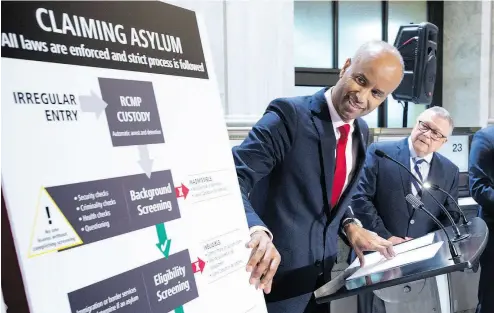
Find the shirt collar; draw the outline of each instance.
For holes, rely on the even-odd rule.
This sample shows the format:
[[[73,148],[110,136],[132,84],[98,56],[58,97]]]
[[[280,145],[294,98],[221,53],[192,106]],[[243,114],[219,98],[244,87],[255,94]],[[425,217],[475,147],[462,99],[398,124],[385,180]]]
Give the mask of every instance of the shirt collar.
[[[431,153],[421,158],[417,156],[417,154],[414,149],[411,140],[411,136],[409,136],[408,139],[408,145],[410,153],[410,156],[413,160],[413,158],[424,159],[429,165],[431,162],[433,157],[433,153]]]
[[[332,101],[331,95],[333,87],[331,87],[325,92],[325,96],[328,106],[330,115],[332,122],[334,128],[337,129],[341,126],[348,124],[350,125],[350,133],[352,133],[354,128],[354,119],[351,120],[347,123],[344,122],[339,115],[335,109],[333,104]]]

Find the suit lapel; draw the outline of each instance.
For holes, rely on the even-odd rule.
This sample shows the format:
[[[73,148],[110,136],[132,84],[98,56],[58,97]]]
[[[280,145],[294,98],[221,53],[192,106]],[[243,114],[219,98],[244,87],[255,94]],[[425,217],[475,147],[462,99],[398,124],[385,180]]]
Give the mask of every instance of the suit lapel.
[[[324,94],[327,89],[327,87],[313,95],[310,106],[313,113],[312,120],[319,136],[321,155],[321,165],[324,174],[325,194],[325,205],[330,206],[330,202],[335,168],[335,163],[336,139],[332,122],[329,111],[328,105]],[[366,147],[365,145],[366,141],[363,137],[361,130],[363,127],[359,124],[363,122],[358,118],[354,123],[355,128],[352,139],[359,142],[357,160],[355,166],[355,170],[352,178],[342,195],[339,203],[343,203],[353,185],[358,178],[361,169],[364,163]],[[331,218],[335,216],[340,210],[342,206],[338,204],[331,212]]]
[[[312,120],[319,136],[321,156],[321,165],[324,174],[325,194],[325,204],[329,206],[329,204],[331,197],[332,182],[334,177],[335,153],[336,145],[336,139],[327,103],[325,99],[324,93],[327,89],[326,88],[313,95],[311,103],[311,110],[313,113]]]
[[[409,169],[410,169],[410,153],[408,145],[408,139],[403,139],[398,144],[398,151],[395,157],[397,160]],[[404,191],[403,200],[407,195],[411,193],[411,179],[410,174],[405,169],[397,165],[399,168],[403,190]],[[413,212],[413,207],[407,202],[406,202],[410,216]]]

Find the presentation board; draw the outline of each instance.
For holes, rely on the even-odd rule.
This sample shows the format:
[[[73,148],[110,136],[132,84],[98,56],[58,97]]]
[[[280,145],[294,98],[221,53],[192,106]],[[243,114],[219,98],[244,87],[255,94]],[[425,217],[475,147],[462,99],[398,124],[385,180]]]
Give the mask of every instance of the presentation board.
[[[222,312],[226,313],[267,312],[262,292],[249,284],[250,275],[245,268],[251,252],[244,246],[250,239],[204,27],[194,12],[162,2],[2,2],[2,189],[31,313],[103,313]]]

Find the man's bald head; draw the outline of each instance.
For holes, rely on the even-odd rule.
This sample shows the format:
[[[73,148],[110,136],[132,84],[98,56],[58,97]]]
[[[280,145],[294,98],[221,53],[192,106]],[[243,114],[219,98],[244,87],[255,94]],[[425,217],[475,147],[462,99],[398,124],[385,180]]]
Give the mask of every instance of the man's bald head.
[[[335,108],[343,120],[348,121],[367,114],[371,112],[381,104],[386,98],[391,93],[399,86],[404,74],[404,64],[403,59],[399,52],[395,47],[384,41],[369,41],[361,46],[356,52],[352,59],[347,59],[340,73],[340,79],[333,89],[332,94],[332,100]]]
[[[357,63],[363,60],[373,59],[380,58],[386,58],[390,64],[397,63],[401,66],[402,72],[404,72],[404,63],[403,59],[401,55],[396,47],[386,42],[378,40],[374,40],[365,43],[361,45],[354,55],[352,63]]]

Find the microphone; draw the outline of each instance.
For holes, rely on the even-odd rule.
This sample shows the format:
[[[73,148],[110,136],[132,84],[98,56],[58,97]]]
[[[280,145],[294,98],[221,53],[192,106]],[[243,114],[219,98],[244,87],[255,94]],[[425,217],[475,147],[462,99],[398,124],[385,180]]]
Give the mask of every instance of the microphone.
[[[425,208],[423,203],[416,197],[409,193],[406,197],[406,201],[411,204],[414,209],[420,209],[423,211],[442,229],[446,236],[448,241],[450,253],[454,259],[459,257],[459,255],[445,228],[444,227],[436,217],[426,209]]]
[[[426,190],[432,198],[445,214],[448,218],[452,226],[453,231],[455,235],[454,241],[459,241],[469,237],[469,234],[461,234],[457,226],[452,217],[443,205],[431,194],[429,189],[425,188],[423,183],[414,175],[408,167],[404,165],[400,162],[391,157],[381,150],[375,149],[375,154],[379,157],[388,159],[397,164],[406,170],[411,176],[422,188],[422,190]]]
[[[439,185],[428,183],[430,182],[425,182],[423,185],[424,188],[428,189],[437,190],[443,193],[451,199],[460,213],[461,216],[463,220],[463,224],[469,224],[469,222],[466,217],[464,213],[459,206],[455,199],[447,192],[438,186]]]

